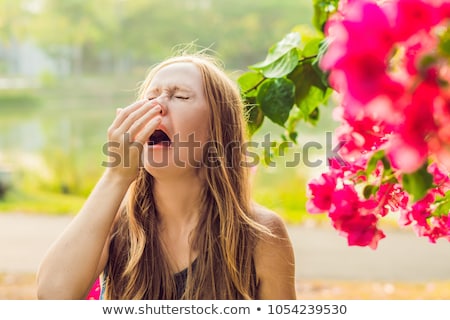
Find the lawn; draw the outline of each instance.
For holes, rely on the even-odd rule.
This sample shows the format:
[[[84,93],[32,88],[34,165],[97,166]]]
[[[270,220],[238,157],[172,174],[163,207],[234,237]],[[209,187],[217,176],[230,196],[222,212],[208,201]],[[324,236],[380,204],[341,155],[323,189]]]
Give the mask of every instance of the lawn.
[[[78,212],[85,200],[82,196],[66,194],[48,192],[36,190],[35,191],[27,192],[19,191],[15,190],[6,194],[5,198],[0,201],[0,213],[5,212],[9,213],[13,212],[35,214],[70,214]]]

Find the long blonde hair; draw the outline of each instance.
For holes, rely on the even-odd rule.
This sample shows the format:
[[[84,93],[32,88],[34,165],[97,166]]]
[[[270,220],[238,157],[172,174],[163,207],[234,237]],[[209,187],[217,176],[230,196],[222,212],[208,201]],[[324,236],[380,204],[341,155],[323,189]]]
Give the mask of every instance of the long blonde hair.
[[[255,299],[257,292],[257,281],[253,258],[254,249],[259,235],[269,231],[255,220],[251,207],[249,176],[248,168],[244,165],[245,151],[242,147],[246,139],[246,129],[242,103],[238,89],[210,55],[183,55],[171,58],[156,66],[149,74],[140,89],[140,99],[157,71],[170,64],[181,62],[190,62],[197,66],[202,76],[204,92],[210,109],[209,130],[210,144],[215,144],[220,162],[210,166],[205,166],[201,168],[204,179],[200,220],[192,236],[192,248],[199,252],[194,267],[189,267],[183,299]],[[145,169],[141,169],[137,178],[130,188],[130,193],[127,206],[120,214],[114,227],[109,252],[109,259],[105,270],[106,278],[105,299],[175,299],[177,294],[174,277],[158,233],[158,216],[153,196],[153,178]]]

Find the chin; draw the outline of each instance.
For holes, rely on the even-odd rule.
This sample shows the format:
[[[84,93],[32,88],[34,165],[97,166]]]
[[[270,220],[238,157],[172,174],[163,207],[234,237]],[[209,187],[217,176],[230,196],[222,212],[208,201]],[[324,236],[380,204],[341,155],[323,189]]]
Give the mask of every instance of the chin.
[[[148,165],[144,165],[144,169],[154,178],[157,180],[174,180],[179,181],[181,177],[185,177],[190,178],[199,176],[199,169],[191,168],[182,168],[175,166],[170,166],[162,168],[160,167],[153,167]]]
[[[167,154],[164,158],[161,153],[160,157],[156,157],[155,152],[152,153],[153,158],[145,157],[143,163],[144,169],[150,174],[155,177],[161,177],[179,176],[198,172],[201,167],[201,161],[195,162],[191,159],[191,161],[178,158],[168,157]]]

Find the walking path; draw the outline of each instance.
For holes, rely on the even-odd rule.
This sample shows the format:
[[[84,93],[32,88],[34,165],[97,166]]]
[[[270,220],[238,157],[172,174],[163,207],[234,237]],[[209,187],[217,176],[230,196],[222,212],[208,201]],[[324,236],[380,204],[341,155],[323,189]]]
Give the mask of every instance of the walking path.
[[[289,232],[294,245],[296,260],[296,275],[298,279],[362,280],[373,281],[402,281],[413,282],[450,280],[450,244],[446,241],[440,241],[436,244],[430,244],[427,239],[417,237],[410,231],[402,231],[394,229],[385,230],[387,237],[380,241],[378,249],[374,250],[358,247],[348,247],[344,238],[339,236],[331,227],[288,226]],[[69,223],[72,217],[65,216],[28,215],[22,214],[0,214],[0,273],[34,273],[47,249]]]

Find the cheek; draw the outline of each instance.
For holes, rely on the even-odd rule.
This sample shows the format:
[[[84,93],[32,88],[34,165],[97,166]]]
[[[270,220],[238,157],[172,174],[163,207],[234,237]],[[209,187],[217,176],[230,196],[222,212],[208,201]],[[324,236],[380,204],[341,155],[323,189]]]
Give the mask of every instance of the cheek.
[[[175,132],[174,139],[174,157],[181,160],[183,162],[187,162],[189,167],[192,167],[194,162],[197,165],[203,161],[203,147],[210,137],[210,123],[209,112],[203,108],[199,108],[195,109],[193,108],[188,111],[185,110],[173,116],[172,120],[173,128]]]
[[[195,113],[197,114],[187,114],[179,118],[176,124],[176,130],[179,134],[181,141],[192,141],[193,139],[197,142],[203,143],[207,141],[209,136],[209,123],[210,121],[209,116],[205,115],[205,111],[203,114]]]

